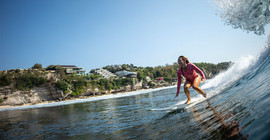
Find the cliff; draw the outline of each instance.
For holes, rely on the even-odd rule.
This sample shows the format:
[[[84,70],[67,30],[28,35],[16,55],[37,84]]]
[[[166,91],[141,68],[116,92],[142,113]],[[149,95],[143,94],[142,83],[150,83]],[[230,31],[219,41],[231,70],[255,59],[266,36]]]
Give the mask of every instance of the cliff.
[[[1,105],[15,105],[34,104],[39,103],[47,101],[56,101],[62,98],[63,96],[63,92],[49,85],[43,85],[39,87],[35,87],[30,90],[26,91],[12,90],[10,87],[1,87],[0,90],[0,99],[2,99],[2,101],[0,104]]]
[[[128,85],[120,88],[116,90],[102,90],[97,88],[93,89],[89,88],[90,89],[87,89],[79,95],[75,96],[71,94],[73,92],[70,90],[66,93],[56,87],[55,84],[46,83],[37,87],[34,87],[29,90],[22,91],[20,90],[16,90],[12,89],[12,86],[8,86],[0,87],[0,106],[15,106],[28,104],[34,104],[46,102],[51,102],[80,98],[84,98],[96,96],[100,95],[111,94],[138,90],[142,88],[142,81],[138,83],[133,85]]]

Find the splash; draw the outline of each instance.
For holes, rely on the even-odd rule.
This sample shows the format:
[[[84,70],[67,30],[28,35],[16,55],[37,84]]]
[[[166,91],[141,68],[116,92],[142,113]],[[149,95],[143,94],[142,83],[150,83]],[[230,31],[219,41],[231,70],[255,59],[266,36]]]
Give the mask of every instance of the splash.
[[[254,61],[256,59],[252,56],[248,56],[246,57],[241,57],[240,60],[236,61],[228,70],[221,73],[212,79],[206,82],[202,87],[204,89],[212,87],[218,87],[226,85],[228,85],[233,82],[237,80],[247,73],[249,68]]]
[[[268,37],[268,40],[265,45],[261,51],[256,57],[250,56],[242,57],[237,61],[226,71],[222,72],[215,77],[209,80],[203,85],[202,86],[203,89],[211,88],[215,88],[219,91],[229,86],[242,77],[248,73],[249,73],[257,69],[262,63],[270,54],[270,34]],[[220,87],[221,88],[216,88],[216,87]]]
[[[270,0],[212,0],[214,1],[214,5],[218,6],[219,11],[218,9],[219,14],[224,21],[229,25],[230,25],[234,28],[239,28],[244,30],[248,32],[250,31],[253,32],[258,35],[264,34],[265,30],[265,25],[269,23],[270,21],[270,13],[269,8]]]

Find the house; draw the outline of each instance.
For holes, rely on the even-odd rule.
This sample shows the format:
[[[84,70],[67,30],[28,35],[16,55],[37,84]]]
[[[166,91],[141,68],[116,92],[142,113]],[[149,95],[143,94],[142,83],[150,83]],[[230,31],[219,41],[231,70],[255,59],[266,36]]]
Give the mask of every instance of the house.
[[[56,70],[56,67],[59,66],[64,69],[65,69],[65,73],[68,74],[72,74],[85,75],[85,70],[83,70],[83,68],[78,67],[74,65],[53,65],[55,66],[48,69],[46,70]]]
[[[151,80],[152,79],[148,76],[146,76],[146,82],[150,82]]]
[[[68,74],[74,74],[85,75],[85,70],[84,72],[83,68],[78,67],[74,65],[57,65],[63,68],[64,70],[65,68],[65,72]]]
[[[155,79],[157,80],[156,81],[159,83],[160,83],[165,80],[164,79],[163,77],[159,77]]]
[[[106,79],[113,77],[117,76],[116,75],[112,73],[105,69],[101,69],[103,68],[94,70],[93,74],[94,73],[102,76]]]
[[[115,72],[115,74],[122,78],[123,77],[136,77],[137,75],[137,73],[135,72],[131,72],[123,70],[124,71],[119,71]]]

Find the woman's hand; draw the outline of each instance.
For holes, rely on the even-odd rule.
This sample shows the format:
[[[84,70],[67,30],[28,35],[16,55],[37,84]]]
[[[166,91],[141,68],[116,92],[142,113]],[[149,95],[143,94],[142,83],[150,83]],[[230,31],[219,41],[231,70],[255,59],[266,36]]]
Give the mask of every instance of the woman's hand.
[[[205,80],[207,79],[202,79],[203,82],[207,81]]]

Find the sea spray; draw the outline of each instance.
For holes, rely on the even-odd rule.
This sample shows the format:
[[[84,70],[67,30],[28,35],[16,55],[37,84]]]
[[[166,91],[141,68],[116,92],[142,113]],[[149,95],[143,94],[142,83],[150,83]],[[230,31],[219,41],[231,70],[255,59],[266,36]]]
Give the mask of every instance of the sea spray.
[[[265,30],[265,25],[267,25],[270,21],[270,13],[269,8],[270,0],[214,0],[214,6],[215,4],[218,8],[218,13],[225,22],[226,23],[234,28],[239,28],[249,32],[249,31],[254,32],[254,33],[259,35],[264,34]]]
[[[260,53],[255,57],[251,56],[251,55],[243,57],[242,57],[237,61],[226,71],[222,72],[213,78],[209,80],[203,85],[202,84],[202,89],[213,88],[217,88],[216,91],[220,91],[225,88],[226,88],[245,75],[253,71],[258,67],[259,67],[262,62],[269,56],[270,52],[270,46],[269,48],[270,42],[270,37],[269,35],[268,40],[265,45],[262,49]]]

